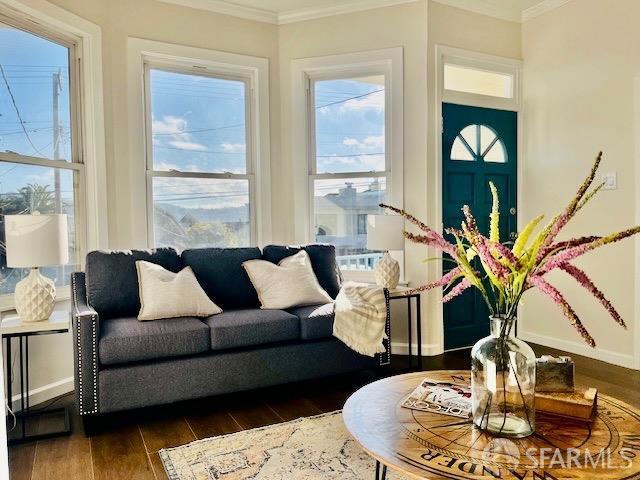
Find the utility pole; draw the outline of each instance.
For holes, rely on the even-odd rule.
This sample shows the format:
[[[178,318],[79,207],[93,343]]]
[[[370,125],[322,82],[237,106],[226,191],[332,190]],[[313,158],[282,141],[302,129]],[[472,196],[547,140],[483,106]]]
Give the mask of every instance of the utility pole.
[[[52,90],[53,106],[52,110],[53,120],[53,159],[57,161],[60,157],[60,145],[62,134],[59,118],[59,98],[62,87],[62,78],[61,71],[59,68],[57,73],[53,73],[52,80]],[[60,178],[59,168],[54,170],[54,187],[55,209],[55,213],[62,213],[62,204]]]

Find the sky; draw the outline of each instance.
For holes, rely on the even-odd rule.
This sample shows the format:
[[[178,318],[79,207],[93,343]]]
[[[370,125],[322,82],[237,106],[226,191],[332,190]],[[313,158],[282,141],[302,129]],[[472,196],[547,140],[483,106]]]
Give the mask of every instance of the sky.
[[[10,151],[26,155],[53,159],[54,147],[53,122],[53,92],[54,74],[60,73],[59,103],[58,116],[61,127],[59,150],[59,157],[64,160],[69,160],[71,156],[68,56],[69,52],[67,48],[19,30],[0,24],[0,125],[0,151]],[[24,166],[2,162],[0,166],[0,195],[15,191],[29,183],[46,184],[53,184],[53,169],[30,166]],[[64,198],[72,198],[72,175],[63,173],[61,181],[61,189]]]
[[[153,168],[161,171],[176,170],[188,172],[246,173],[247,155],[245,96],[246,83],[240,80],[218,78],[154,69],[149,72],[151,108],[151,125]],[[0,24],[0,62],[4,75],[0,77],[0,151],[11,151],[37,157],[53,158],[53,75],[59,72],[61,76],[58,115],[61,126],[59,158],[69,161],[71,156],[68,49],[51,41]],[[315,81],[316,159],[318,173],[341,173],[353,171],[384,171],[384,82],[382,76],[364,78]],[[167,202],[187,208],[216,208],[241,206],[248,203],[248,184],[247,180],[215,181],[207,179],[177,179],[155,178],[154,183],[154,199],[159,202]],[[28,183],[53,184],[53,169],[0,162],[0,195],[15,191]],[[345,180],[319,183],[316,194],[335,193]],[[66,174],[62,181],[63,197],[71,200],[72,188],[71,175]],[[356,178],[353,183],[359,191],[369,186]]]

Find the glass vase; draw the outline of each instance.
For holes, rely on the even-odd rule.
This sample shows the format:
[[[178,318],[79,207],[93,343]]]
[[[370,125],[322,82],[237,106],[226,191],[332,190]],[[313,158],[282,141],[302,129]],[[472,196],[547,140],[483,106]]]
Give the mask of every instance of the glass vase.
[[[472,372],[471,377],[473,420],[476,427],[493,435],[502,437],[521,438],[533,434],[535,430],[535,379],[536,357],[532,349],[524,342],[514,336],[515,318],[496,317],[491,317],[491,334],[477,342],[473,347],[471,353]]]

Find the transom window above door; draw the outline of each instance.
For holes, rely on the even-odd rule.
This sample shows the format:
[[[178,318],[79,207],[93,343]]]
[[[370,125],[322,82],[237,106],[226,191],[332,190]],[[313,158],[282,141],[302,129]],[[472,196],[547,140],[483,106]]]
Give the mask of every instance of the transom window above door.
[[[456,137],[453,143],[450,156],[451,160],[462,161],[482,161],[496,163],[507,163],[507,156],[503,141],[499,137],[494,130],[485,125],[477,124],[472,124],[463,128]]]

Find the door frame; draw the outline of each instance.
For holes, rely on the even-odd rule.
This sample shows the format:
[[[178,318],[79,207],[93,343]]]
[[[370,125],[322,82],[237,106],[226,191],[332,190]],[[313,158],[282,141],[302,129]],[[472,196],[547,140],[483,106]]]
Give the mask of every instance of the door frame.
[[[443,127],[442,120],[442,103],[448,103],[512,111],[517,113],[517,209],[520,213],[522,209],[523,166],[524,162],[522,84],[522,71],[523,61],[516,59],[497,56],[436,44],[435,49],[435,112],[434,125],[436,125],[435,146],[435,209],[435,223],[441,231],[443,225],[442,210],[443,206],[442,197],[443,193],[442,188],[443,175],[442,140]],[[483,70],[510,74],[513,78],[513,98],[508,99],[476,94],[452,91],[444,89],[444,63],[449,63]],[[442,302],[437,302],[437,320],[436,324],[438,348],[440,352],[444,352],[444,310]],[[438,278],[443,274],[442,262],[432,262],[435,273],[434,277]],[[518,215],[517,222],[518,231],[522,228],[522,215]]]

